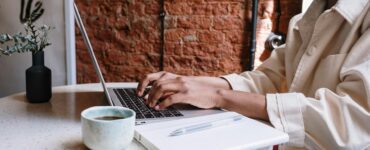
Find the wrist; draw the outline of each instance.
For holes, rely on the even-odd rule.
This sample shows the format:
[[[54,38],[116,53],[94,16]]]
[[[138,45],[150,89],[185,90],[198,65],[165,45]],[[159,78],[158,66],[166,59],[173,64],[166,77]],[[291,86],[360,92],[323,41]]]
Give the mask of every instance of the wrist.
[[[221,77],[215,77],[199,76],[187,76],[186,80],[187,79],[191,81],[194,81],[212,87],[210,88],[215,88],[229,90],[231,89],[231,87],[228,81],[225,79]]]
[[[215,95],[216,99],[215,97],[216,102],[215,103],[215,107],[220,108],[225,108],[226,106],[226,101],[225,97],[227,90],[223,89],[216,89],[216,97]]]

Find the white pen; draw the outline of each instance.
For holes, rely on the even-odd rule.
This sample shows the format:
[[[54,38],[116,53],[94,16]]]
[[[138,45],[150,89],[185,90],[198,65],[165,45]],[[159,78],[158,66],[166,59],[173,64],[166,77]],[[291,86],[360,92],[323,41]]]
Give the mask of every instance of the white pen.
[[[228,118],[214,121],[203,123],[193,125],[177,129],[172,132],[171,132],[169,136],[177,136],[190,133],[201,131],[208,129],[217,127],[222,126],[224,126],[234,122],[238,121],[242,119],[242,116],[238,115],[239,116],[235,116]]]

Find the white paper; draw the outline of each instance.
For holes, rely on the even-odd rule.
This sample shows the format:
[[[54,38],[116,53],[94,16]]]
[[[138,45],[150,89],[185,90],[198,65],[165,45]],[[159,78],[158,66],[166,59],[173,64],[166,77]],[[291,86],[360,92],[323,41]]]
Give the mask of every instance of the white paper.
[[[171,150],[175,149],[179,150],[184,149],[211,149],[215,150],[220,149],[254,149],[267,147],[283,143],[288,141],[288,135],[265,124],[255,120],[245,117],[241,120],[227,125],[177,136],[168,136],[171,132],[177,129],[191,125],[223,119],[229,118],[238,114],[234,112],[227,112],[223,113],[211,115],[165,122],[155,123],[144,125],[136,126],[135,137],[140,142],[149,149],[156,149]]]

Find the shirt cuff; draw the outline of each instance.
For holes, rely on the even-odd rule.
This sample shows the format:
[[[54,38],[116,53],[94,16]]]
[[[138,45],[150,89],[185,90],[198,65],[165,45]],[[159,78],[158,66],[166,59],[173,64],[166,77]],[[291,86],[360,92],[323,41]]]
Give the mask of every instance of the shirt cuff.
[[[250,92],[251,90],[248,86],[248,84],[244,84],[244,82],[246,82],[244,78],[244,77],[241,76],[237,74],[228,74],[230,75],[221,76],[221,78],[225,79],[230,85],[232,89],[232,90],[239,91]]]
[[[304,147],[304,141],[305,135],[303,117],[304,106],[303,103],[304,95],[299,93],[286,93],[282,94],[266,94],[267,106],[267,110],[269,118],[271,123],[275,128],[284,132],[289,135],[289,142],[284,146],[295,147]]]

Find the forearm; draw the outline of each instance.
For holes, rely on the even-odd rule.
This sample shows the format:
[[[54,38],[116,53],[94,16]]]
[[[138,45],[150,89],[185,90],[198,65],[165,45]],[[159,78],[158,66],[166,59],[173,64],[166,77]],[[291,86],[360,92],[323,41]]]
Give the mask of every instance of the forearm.
[[[269,116],[268,118],[266,103],[265,97],[266,96],[257,94],[244,92],[228,90],[219,90],[218,93],[219,99],[217,103],[217,106],[224,109],[237,112],[246,116],[253,118],[269,121]]]
[[[215,77],[199,76],[189,76],[189,78],[190,78],[194,81],[202,84],[210,86],[214,88],[222,89],[227,90],[231,89],[230,84],[224,79],[219,77]]]

